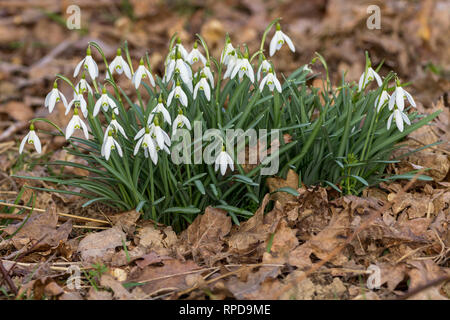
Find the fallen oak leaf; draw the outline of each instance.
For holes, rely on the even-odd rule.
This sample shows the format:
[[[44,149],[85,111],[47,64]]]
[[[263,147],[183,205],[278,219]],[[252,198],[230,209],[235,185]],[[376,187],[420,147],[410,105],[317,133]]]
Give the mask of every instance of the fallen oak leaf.
[[[204,214],[197,216],[193,223],[188,228],[180,237],[181,240],[185,240],[195,260],[200,258],[209,265],[212,265],[219,256],[219,259],[223,258],[221,252],[224,247],[225,240],[224,237],[231,231],[231,219],[227,214],[225,210],[211,207],[207,207]]]
[[[56,207],[53,203],[44,213],[32,213],[28,219],[23,222],[8,225],[3,231],[7,234],[12,235],[11,241],[15,248],[19,250],[24,247],[31,245],[34,251],[45,251],[49,249],[58,247],[61,242],[67,241],[69,235],[72,230],[72,224],[71,219],[57,228],[58,216],[56,212]]]
[[[122,246],[126,238],[124,233],[118,227],[113,227],[113,228],[103,231],[95,233],[91,233],[81,240],[78,246],[78,252],[80,252],[82,260],[88,263],[94,263],[100,261],[105,262],[110,261],[115,251],[116,247]]]
[[[150,265],[142,269],[136,269],[132,271],[127,282],[139,283],[143,284],[140,288],[147,294],[151,294],[159,290],[166,288],[174,288],[177,290],[183,290],[189,288],[184,278],[189,274],[203,273],[206,269],[200,269],[198,265],[194,261],[190,260],[183,262],[173,259],[162,261],[163,265],[161,266],[156,266]]]

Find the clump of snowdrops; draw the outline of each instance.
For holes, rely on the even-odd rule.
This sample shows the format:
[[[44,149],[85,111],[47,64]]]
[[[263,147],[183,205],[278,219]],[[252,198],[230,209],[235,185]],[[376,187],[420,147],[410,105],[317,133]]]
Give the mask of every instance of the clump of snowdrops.
[[[33,119],[19,149],[22,154],[25,144],[32,144],[40,154],[41,145],[34,123],[42,121],[52,124],[58,131],[47,134],[63,135],[67,140],[66,152],[85,161],[43,161],[51,177],[26,177],[56,183],[55,189],[32,187],[39,190],[76,194],[86,198],[85,207],[98,201],[122,210],[136,209],[148,218],[182,229],[209,205],[225,209],[237,224],[241,217],[249,217],[268,191],[261,170],[268,162],[260,161],[252,167],[246,167],[236,161],[237,150],[226,150],[225,129],[255,129],[280,130],[279,149],[269,154],[266,160],[277,157],[279,164],[279,176],[284,177],[291,168],[299,174],[299,184],[329,186],[343,194],[359,194],[364,187],[391,179],[411,178],[415,173],[389,176],[385,171],[387,165],[399,160],[391,158],[392,152],[406,135],[431,121],[437,114],[423,116],[414,111],[416,105],[412,96],[406,91],[393,71],[382,78],[372,66],[367,53],[365,70],[357,84],[345,82],[344,76],[336,89],[331,85],[325,60],[318,54],[310,63],[320,62],[324,67],[324,91],[308,86],[306,82],[315,76],[308,65],[301,66],[287,77],[277,72],[271,57],[285,45],[294,53],[296,48],[276,19],[265,29],[258,52],[250,53],[246,46],[234,46],[227,35],[221,57],[210,57],[207,45],[199,34],[190,53],[175,35],[171,40],[162,78],[152,72],[147,53],[136,65],[132,60],[126,43],[117,50],[117,56],[109,64],[100,46],[93,42],[88,43],[86,56],[76,67],[72,80],[59,74],[45,100],[45,105],[51,113],[57,103],[62,103],[71,119],[64,130],[45,118]],[[216,153],[214,163],[172,163],[170,154],[177,142],[173,138],[178,130],[184,129],[193,134],[193,121],[200,121],[203,130],[214,128],[223,133],[220,151]],[[117,77],[126,77],[132,82],[133,92],[126,92],[116,84]],[[103,59],[106,73],[101,75],[92,54],[96,49]],[[89,175],[64,174],[63,167],[83,168]],[[58,88],[64,83],[73,89],[73,98],[69,101]],[[274,25],[276,30],[269,45],[269,55],[265,52],[266,39]],[[200,144],[203,149],[213,142],[203,138]],[[297,193],[291,188],[282,188],[279,192]],[[378,85],[374,90],[367,89],[371,81]],[[194,158],[194,148],[190,148],[189,159]],[[73,136],[78,129],[83,135]]]

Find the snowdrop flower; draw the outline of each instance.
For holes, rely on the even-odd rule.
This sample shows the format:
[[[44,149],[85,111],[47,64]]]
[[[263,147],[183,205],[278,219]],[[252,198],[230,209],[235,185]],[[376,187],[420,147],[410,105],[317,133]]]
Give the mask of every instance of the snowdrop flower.
[[[65,136],[67,141],[73,134],[76,128],[77,129],[82,129],[83,132],[86,139],[88,139],[89,136],[88,131],[86,124],[82,121],[78,114],[78,108],[75,107],[74,112],[74,114],[72,118],[69,122],[66,129],[66,133]]]
[[[409,125],[411,124],[409,119],[407,115],[401,110],[398,108],[396,108],[389,118],[388,120],[387,127],[387,128],[389,131],[393,118],[395,119],[396,125],[400,132],[403,132],[404,127],[403,122],[405,122]]]
[[[180,52],[182,58],[186,60],[188,56],[189,55],[187,51],[182,44],[180,38],[178,38],[175,47],[173,48],[173,52]]]
[[[93,80],[98,77],[98,67],[96,63],[93,59],[91,55],[91,49],[89,45],[86,52],[86,57],[80,61],[76,67],[74,72],[73,77],[76,77],[80,71],[80,70],[82,66],[88,71],[89,75],[91,78]]]
[[[108,109],[108,107],[112,107],[110,108],[115,112],[113,113],[119,114],[119,112],[116,104],[113,99],[110,98],[107,94],[106,88],[104,87],[103,86],[102,94],[100,98],[97,101],[94,107],[93,116],[97,116],[100,110],[100,107],[102,107],[105,113]]]
[[[192,91],[192,71],[189,65],[182,59],[180,51],[179,53],[178,51],[177,56],[175,62],[170,64],[167,69],[167,81],[172,78],[172,77],[174,73],[178,73],[182,81],[189,87],[190,91]]]
[[[282,91],[281,85],[279,81],[274,73],[272,69],[270,69],[269,73],[263,78],[261,82],[259,88],[261,93],[263,90],[266,84],[273,93],[274,89],[275,87],[280,94]]]
[[[227,37],[226,43],[224,48],[221,54],[220,63],[222,63],[226,65],[228,65],[230,58],[234,51],[234,48],[232,44],[231,45],[231,40]]]
[[[237,56],[236,51],[233,50],[228,56],[229,57],[227,65],[227,69],[224,75],[223,79],[229,78],[231,74],[239,60]]]
[[[150,133],[155,141],[157,146],[157,149],[163,150],[170,154],[168,147],[170,147],[171,143],[171,141],[169,137],[165,131],[159,126],[159,122],[157,117],[155,117],[154,122],[149,128],[150,128]]]
[[[26,143],[34,145],[35,148],[38,153],[41,153],[41,144],[40,140],[35,131],[35,128],[33,123],[31,123],[29,133],[25,136],[21,142],[19,149],[19,151],[20,155],[23,151],[24,147]]]
[[[184,116],[182,111],[183,110],[179,109],[178,115],[174,120],[172,126],[173,130],[172,131],[172,136],[176,134],[176,131],[184,126],[189,130],[191,130],[191,126],[190,122],[187,117]]]
[[[261,77],[261,70],[264,73],[270,72],[269,71],[272,67],[270,63],[269,63],[265,58],[259,67],[257,73],[257,81],[260,81]]]
[[[72,101],[69,104],[66,109],[65,115],[67,115],[73,104],[75,108],[80,108],[84,117],[86,118],[88,114],[87,105],[87,104],[81,92],[74,92],[74,97]]]
[[[307,71],[309,73],[313,73],[312,69],[310,68],[308,64],[306,64],[303,66],[303,70],[301,71]]]
[[[204,64],[206,63],[206,59],[203,55],[198,49],[198,44],[196,41],[192,50],[189,54],[188,53],[187,60],[191,65],[199,61],[200,61]]]
[[[123,155],[122,149],[118,142],[113,138],[112,133],[113,135],[113,130],[108,130],[101,148],[101,155],[105,157],[106,160],[109,160],[111,153],[112,150],[116,149],[120,157],[124,156]]]
[[[376,71],[375,71],[369,66],[367,70],[361,76],[359,80],[358,87],[358,92],[366,88],[367,84],[373,80],[376,79],[378,86],[381,86],[382,84],[382,80],[381,78]]]
[[[211,71],[210,66],[210,65],[209,61],[207,61],[205,66],[204,67],[201,71],[209,80],[210,82],[211,88],[214,88],[214,77]]]
[[[389,102],[390,97],[386,90],[383,90],[381,94],[375,101],[375,106],[377,113],[379,113],[381,109],[388,100]]]
[[[121,52],[121,48],[117,48],[117,54],[116,56],[109,66],[109,71],[112,75],[115,70],[118,74],[120,74],[124,73],[127,78],[130,79],[132,78],[131,73],[130,67],[122,57]],[[107,71],[106,75],[106,79],[109,79],[109,74]]]
[[[114,134],[117,134],[117,132],[120,132],[127,140],[128,138],[123,128],[118,122],[114,113],[112,113],[112,119],[105,132],[110,132],[108,131],[113,130]]]
[[[78,83],[75,87],[75,88],[77,92],[81,92],[83,94],[86,92],[91,92],[89,93],[93,94],[92,88],[91,87],[87,81],[86,81],[85,77],[85,73],[83,71],[82,77]]]
[[[57,83],[55,80],[53,88],[47,95],[45,99],[45,107],[48,108],[50,113],[52,112],[57,102],[62,101],[64,105],[64,106],[67,110],[67,101],[65,97],[57,88]]]
[[[169,59],[166,64],[165,75],[164,73],[163,81],[164,83],[168,83],[170,80],[173,74],[172,74],[175,69],[175,63],[176,59],[175,58],[175,54],[173,54],[167,59]]]
[[[135,138],[135,140],[139,139],[135,146],[134,153],[134,155],[136,155],[141,147],[144,149],[144,154],[147,159],[150,155],[150,157],[154,164],[156,165],[158,160],[158,156],[155,144],[152,137],[150,133],[150,129],[147,125],[144,129],[139,131]]]
[[[285,34],[281,31],[281,27],[279,23],[277,23],[276,27],[276,31],[270,43],[270,56],[273,56],[275,52],[281,49],[281,48],[285,41],[292,52],[295,52],[295,48],[290,38]]]
[[[401,112],[402,111],[404,110],[404,102],[405,96],[411,105],[411,106],[416,107],[416,104],[412,96],[405,90],[401,87],[399,82],[397,80],[397,83],[396,88],[394,92],[391,96],[389,102],[389,110],[393,110],[395,104]]]
[[[239,79],[242,79],[244,74],[249,78],[252,83],[254,82],[254,72],[252,67],[248,59],[248,55],[245,56],[245,57],[238,60],[231,73],[230,78],[234,78],[238,73]]]
[[[169,107],[174,97],[179,100],[183,106],[187,107],[188,101],[186,94],[185,94],[180,85],[179,81],[177,81],[175,88],[171,91],[168,97],[167,104]]]
[[[155,87],[155,83],[154,79],[152,75],[146,67],[144,66],[144,62],[142,58],[141,58],[139,67],[137,69],[132,78],[132,82],[135,86],[135,90],[136,88],[137,90],[141,83],[142,79],[144,79],[148,77],[150,84],[154,87]]]
[[[215,171],[217,171],[220,166],[220,171],[223,177],[223,175],[225,175],[228,165],[233,172],[234,168],[234,164],[232,159],[230,155],[226,152],[224,147],[222,145],[222,150],[217,157],[215,161]]]
[[[158,104],[155,107],[151,112],[148,119],[147,124],[150,125],[153,121],[154,116],[159,113],[161,113],[163,116],[164,121],[168,122],[170,125],[171,121],[171,118],[169,113],[166,108],[165,108],[163,103],[162,96],[160,95],[158,100]]]
[[[200,80],[195,87],[194,91],[193,98],[196,99],[198,91],[198,90],[202,90],[204,93],[207,100],[210,101],[211,95],[210,89],[207,79],[206,81],[206,77],[203,73]]]

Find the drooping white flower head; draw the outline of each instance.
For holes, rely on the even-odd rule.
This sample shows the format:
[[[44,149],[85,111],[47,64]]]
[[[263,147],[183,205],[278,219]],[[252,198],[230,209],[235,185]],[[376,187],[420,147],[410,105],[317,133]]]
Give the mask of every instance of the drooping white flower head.
[[[110,132],[108,131],[113,130],[113,134],[117,134],[119,131],[127,140],[128,138],[123,128],[118,122],[114,113],[112,113],[112,119],[105,132]]]
[[[139,67],[137,69],[132,78],[132,82],[137,90],[140,85],[142,80],[143,79],[148,78],[150,83],[154,88],[155,86],[155,82],[153,77],[149,70],[144,66],[144,60],[141,58]]]
[[[127,78],[130,79],[132,78],[130,67],[122,57],[120,48],[117,49],[117,54],[116,56],[109,66],[109,71],[112,75],[115,70],[118,74],[120,74],[124,73]],[[110,73],[106,72],[106,79],[109,79],[109,74]]]
[[[86,52],[86,57],[81,60],[76,67],[73,76],[76,77],[79,73],[82,66],[88,73],[92,80],[96,79],[98,76],[98,67],[96,63],[93,59],[91,55],[91,49],[89,45]]]
[[[50,113],[52,112],[57,102],[62,101],[66,110],[68,105],[65,97],[57,88],[57,83],[55,80],[53,88],[47,95],[45,99],[45,107],[48,108]]]
[[[211,91],[205,74],[202,74],[200,81],[196,84],[194,91],[193,98],[196,99],[197,95],[199,90],[203,91],[207,100],[210,101],[211,95]]]
[[[72,118],[69,122],[66,129],[66,133],[65,136],[66,140],[70,138],[73,134],[76,129],[82,129],[83,132],[86,139],[86,140],[89,138],[88,129],[86,125],[81,119],[78,114],[78,109],[79,108],[75,107],[74,112],[74,114]]]
[[[260,81],[261,77],[261,70],[264,73],[268,73],[269,71],[272,67],[270,63],[265,59],[264,59],[259,67],[257,71],[257,81]]]
[[[383,90],[380,96],[376,98],[375,102],[375,106],[377,113],[379,113],[381,109],[385,104],[385,103],[389,101],[390,97],[386,90]]]
[[[184,84],[185,83],[188,87],[189,89],[192,93],[192,71],[190,67],[183,59],[180,52],[177,52],[176,60],[175,61],[170,63],[167,69],[166,75],[166,79],[167,81],[173,78],[174,74],[177,73],[180,77]]]
[[[206,75],[206,76],[210,82],[211,88],[214,88],[214,77],[212,73],[210,68],[210,64],[208,60],[205,65],[201,71],[202,73]]]
[[[180,101],[183,106],[187,107],[188,101],[187,95],[184,92],[181,87],[179,82],[177,81],[176,85],[170,93],[167,100],[167,106],[170,106],[173,98],[175,98],[174,97]]]
[[[238,60],[235,65],[232,72],[231,73],[230,78],[234,78],[238,73],[239,79],[242,79],[245,74],[250,80],[253,84],[254,80],[254,72],[252,67],[248,59],[248,55],[246,53],[246,56]]]
[[[170,147],[171,143],[170,137],[167,134],[159,125],[159,122],[157,117],[155,117],[154,122],[149,128],[150,128],[150,133],[152,137],[156,143],[157,149],[163,150],[170,154],[168,147]]]
[[[382,86],[382,82],[383,82],[381,78],[375,70],[374,70],[369,66],[367,69],[367,71],[363,72],[359,80],[358,87],[358,92],[365,89],[369,82],[374,81],[372,80],[376,79],[378,86]]]
[[[19,149],[19,151],[20,155],[23,151],[24,147],[26,143],[31,144],[35,147],[35,149],[38,153],[42,152],[40,140],[35,131],[35,128],[33,123],[31,123],[29,132],[22,140]]]
[[[148,119],[147,124],[149,125],[154,122],[153,121],[154,117],[159,113],[161,113],[163,116],[164,121],[165,121],[170,124],[171,122],[171,117],[168,111],[164,106],[161,94],[158,99],[158,103],[155,107],[151,112]]]
[[[86,81],[85,77],[85,73],[83,71],[82,77],[78,83],[75,87],[75,88],[77,92],[81,92],[83,94],[86,92],[93,94],[92,88],[91,87],[87,81]]]
[[[265,85],[267,85],[272,93],[274,90],[275,87],[280,94],[282,91],[281,85],[279,81],[274,73],[272,69],[271,68],[268,74],[267,72],[267,74],[262,80],[259,87],[261,93],[263,90]]]
[[[86,118],[88,114],[87,104],[81,92],[74,92],[74,97],[68,105],[66,109],[65,115],[67,115],[73,104],[75,108],[80,108],[84,117]]]
[[[121,147],[117,141],[113,138],[113,130],[108,130],[105,132],[105,136],[101,149],[101,155],[105,157],[106,160],[109,160],[111,153],[112,150],[117,150],[118,153],[120,157],[123,157],[123,152]]]
[[[156,146],[150,133],[150,129],[147,125],[146,127],[139,131],[134,140],[138,140],[135,146],[134,151],[134,156],[138,153],[140,148],[144,149],[144,154],[147,159],[150,155],[150,157],[154,164],[156,165],[158,161],[158,156]]]
[[[176,131],[184,126],[189,130],[191,130],[191,126],[190,122],[187,117],[184,116],[182,111],[180,107],[177,117],[174,120],[172,126],[172,135],[173,137],[176,133]]]
[[[175,54],[171,54],[167,59],[167,63],[164,65],[166,66],[165,73],[163,77],[163,81],[164,83],[168,83],[171,79],[173,75],[173,73],[175,69],[176,58]]]
[[[232,72],[234,69],[239,60],[237,56],[235,49],[228,54],[227,69],[224,75],[223,79],[225,79],[231,76]]]
[[[226,152],[224,147],[222,147],[222,150],[217,157],[215,161],[215,171],[217,171],[220,166],[220,171],[223,177],[224,174],[225,175],[228,165],[233,172],[234,168],[234,163],[230,155]]]
[[[281,49],[282,45],[286,42],[288,46],[292,52],[295,52],[295,48],[292,41],[291,40],[288,36],[281,31],[281,27],[279,23],[277,23],[276,27],[276,31],[270,43],[270,56],[273,56],[275,52]]]
[[[105,113],[106,112],[110,106],[114,113],[119,114],[119,112],[116,104],[113,99],[108,96],[107,92],[105,87],[103,87],[101,96],[97,101],[94,107],[93,116],[97,116],[100,110],[101,107]]]
[[[199,51],[197,42],[195,42],[192,51],[188,54],[187,58],[187,62],[191,64],[191,65],[199,61],[200,61],[204,64],[206,63],[206,59],[203,54]]]
[[[387,124],[387,128],[389,131],[393,118],[394,118],[397,127],[400,132],[403,132],[404,128],[403,122],[407,123],[409,126],[411,123],[408,117],[403,111],[398,108],[396,108],[389,118]]]
[[[305,64],[303,67],[302,71],[307,71],[309,73],[313,73],[312,69],[310,68],[308,64]]]
[[[181,42],[181,40],[182,39],[178,38],[175,46],[173,47],[172,52],[173,53],[180,52],[182,59],[187,60],[187,58],[189,54],[187,50],[184,47]]]
[[[234,51],[234,48],[231,42],[230,38],[227,37],[225,47],[222,52],[221,54],[220,63],[222,63],[226,65],[228,65],[230,58],[230,57]]]
[[[389,102],[389,110],[393,110],[395,104],[399,110],[402,111],[404,110],[404,102],[405,96],[411,105],[411,106],[416,107],[416,104],[412,96],[405,90],[401,87],[399,82],[397,80],[397,85],[395,90],[393,94],[391,96]]]

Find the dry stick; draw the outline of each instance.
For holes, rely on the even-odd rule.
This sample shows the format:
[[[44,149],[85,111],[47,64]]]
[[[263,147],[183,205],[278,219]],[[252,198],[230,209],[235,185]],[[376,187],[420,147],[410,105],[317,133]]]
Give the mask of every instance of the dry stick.
[[[82,225],[72,225],[72,228],[85,229],[103,230],[111,229],[108,227],[92,226]]]
[[[23,215],[11,214],[0,214],[0,219],[6,219],[21,220],[25,220],[27,217]],[[110,228],[108,227],[92,226],[82,225],[72,225],[72,228],[87,229],[92,229],[105,230]],[[61,225],[56,225],[59,226]]]
[[[410,297],[419,293],[431,287],[436,286],[445,281],[446,281],[450,280],[450,276],[444,276],[437,279],[431,281],[415,289],[410,291],[403,295],[397,298],[396,300],[404,300],[410,298]]]
[[[169,278],[183,275],[187,275],[197,273],[199,273],[217,268],[215,267],[210,267],[212,268],[207,268],[195,270],[179,273],[163,276],[139,281],[139,283],[147,283],[153,281],[165,279]]]
[[[69,218],[81,220],[93,222],[105,224],[110,224],[108,221],[96,219],[85,217],[70,214],[66,213],[57,213],[57,215],[64,217],[69,217]],[[8,207],[24,209],[33,210],[39,212],[46,212],[46,210],[38,208],[34,208],[27,206],[20,205],[8,203],[0,202],[0,205]]]
[[[0,259],[0,262],[5,263],[7,267],[9,263],[16,266],[29,268],[31,267],[33,268],[39,265],[39,263],[28,263],[18,262],[10,260]],[[55,262],[56,263],[52,263],[49,267],[51,270],[60,271],[66,271],[70,268],[68,267],[61,267],[59,263]],[[81,267],[80,270],[89,270],[94,269],[93,267]],[[78,265],[78,263],[73,263],[74,265]]]
[[[13,291],[16,296],[18,292],[17,288],[9,275],[7,270],[4,268],[3,263],[0,259],[0,270],[2,274],[4,279],[7,283],[11,290],[12,291]]]
[[[26,246],[25,246],[15,253],[14,254],[12,257],[16,256],[15,257],[15,260],[19,259],[27,254],[32,251],[34,247],[42,241],[47,235],[44,235],[41,239],[36,242],[29,248],[22,252],[20,251],[24,248],[26,248]],[[10,274],[15,267],[17,263],[17,260],[10,268],[6,273],[7,276]],[[4,280],[8,281],[8,278],[9,277],[4,276]],[[17,294],[17,289],[15,292],[16,296]],[[1,266],[4,270],[3,264]],[[4,282],[2,281],[1,283],[0,281],[0,285]],[[1,260],[0,262],[1,264]]]
[[[10,126],[1,134],[0,135],[0,142],[11,138],[11,137],[14,133],[23,129],[26,127],[27,127],[28,123],[27,121],[22,121],[14,123]]]
[[[356,236],[363,230],[370,226],[372,222],[378,215],[387,210],[393,205],[386,201],[383,206],[370,215],[367,220],[358,227],[354,232],[342,245],[338,246],[333,250],[322,260],[316,263],[309,269],[299,276],[294,279],[289,283],[288,283],[277,292],[276,296],[280,297],[284,293],[293,287],[297,283],[301,283],[305,279],[311,274],[315,272],[328,262],[353,241]],[[414,183],[420,175],[425,169],[421,169],[408,183],[408,184],[397,193],[397,196],[399,196],[406,192]]]
[[[234,271],[229,272],[213,279],[208,280],[203,283],[204,285],[208,285],[214,282],[235,274],[236,274],[244,270],[249,267],[254,268],[262,266],[266,266],[265,265],[264,263],[258,263],[260,264],[244,265],[241,267]],[[185,294],[187,294],[193,291],[194,290],[199,288],[199,284],[198,283],[193,286],[192,287],[185,290],[177,293],[177,297],[179,297]]]

